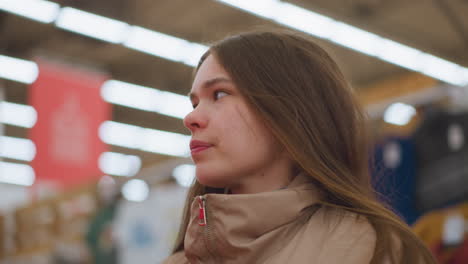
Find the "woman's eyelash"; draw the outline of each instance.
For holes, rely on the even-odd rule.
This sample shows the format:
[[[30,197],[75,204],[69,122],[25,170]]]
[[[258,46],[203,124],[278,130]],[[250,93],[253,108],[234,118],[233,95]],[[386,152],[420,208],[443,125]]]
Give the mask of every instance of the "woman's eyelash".
[[[223,96],[228,95],[228,93],[222,90],[216,90],[213,92],[213,96],[214,100],[217,100],[221,98],[218,98],[218,94],[220,93],[224,93],[225,95]],[[198,104],[192,104],[192,107],[195,108],[196,108]]]

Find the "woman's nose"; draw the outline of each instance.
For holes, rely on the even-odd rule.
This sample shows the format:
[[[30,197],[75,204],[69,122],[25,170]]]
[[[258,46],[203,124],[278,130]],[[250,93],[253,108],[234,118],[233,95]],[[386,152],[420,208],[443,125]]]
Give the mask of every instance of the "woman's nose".
[[[184,119],[183,122],[185,127],[191,131],[192,133],[199,129],[206,127],[207,122],[207,118],[203,115],[199,109],[195,109],[187,115]]]

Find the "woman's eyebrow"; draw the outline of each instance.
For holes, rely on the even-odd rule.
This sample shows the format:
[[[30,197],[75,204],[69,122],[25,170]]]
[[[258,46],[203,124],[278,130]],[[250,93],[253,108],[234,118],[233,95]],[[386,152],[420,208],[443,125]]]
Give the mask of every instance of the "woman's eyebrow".
[[[230,83],[232,83],[233,82],[229,79],[225,77],[216,77],[211,79],[210,79],[206,81],[201,85],[201,89],[206,89],[216,84],[225,82]],[[191,101],[194,97],[196,97],[196,94],[191,92],[189,92],[188,95]]]

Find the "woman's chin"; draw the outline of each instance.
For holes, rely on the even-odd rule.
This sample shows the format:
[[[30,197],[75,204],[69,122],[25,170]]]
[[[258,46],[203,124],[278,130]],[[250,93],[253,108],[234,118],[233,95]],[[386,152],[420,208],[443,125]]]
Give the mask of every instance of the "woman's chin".
[[[200,173],[197,172],[197,176],[196,174],[197,180],[202,185],[214,188],[224,188],[227,186],[226,179],[221,179],[223,178],[219,176],[221,175],[208,174]]]

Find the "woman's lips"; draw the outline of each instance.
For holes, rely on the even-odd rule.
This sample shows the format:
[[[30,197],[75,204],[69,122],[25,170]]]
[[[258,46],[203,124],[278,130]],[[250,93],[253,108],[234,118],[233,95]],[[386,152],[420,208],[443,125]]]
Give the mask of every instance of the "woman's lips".
[[[193,156],[193,154],[201,152],[211,147],[209,146],[198,146],[200,147],[195,147],[191,149],[191,153]]]
[[[191,154],[193,155],[201,152],[213,146],[212,144],[203,141],[197,140],[191,140],[190,145]]]

